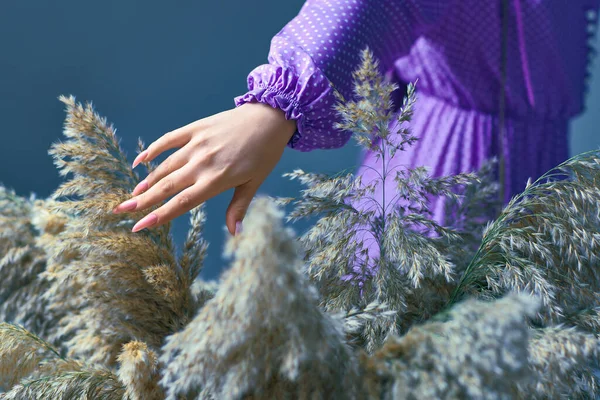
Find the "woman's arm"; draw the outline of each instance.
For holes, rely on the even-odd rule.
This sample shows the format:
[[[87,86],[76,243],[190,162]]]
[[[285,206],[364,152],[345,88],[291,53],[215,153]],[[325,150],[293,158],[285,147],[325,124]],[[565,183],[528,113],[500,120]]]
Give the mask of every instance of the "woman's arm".
[[[439,4],[452,0],[309,0],[296,18],[273,38],[268,64],[256,68],[248,78],[249,92],[236,99],[236,108],[199,120],[170,132],[153,142],[135,159],[134,166],[143,161],[151,161],[166,150],[179,148],[136,186],[131,198],[115,208],[115,213],[145,210],[172,196],[168,202],[147,215],[134,226],[133,231],[162,225],[231,187],[236,189],[226,213],[226,224],[233,235],[257,190],[280,159],[286,144],[302,151],[340,147],[348,141],[350,134],[332,129],[336,116],[332,108],[335,102],[330,82],[349,99],[351,92],[351,74],[358,65],[361,50],[368,45],[385,68],[390,67],[397,56],[407,52],[422,28],[428,25],[428,20],[441,13]]]
[[[297,16],[284,27],[272,40],[267,64],[257,67],[248,76],[248,93],[234,99],[237,106],[250,102],[261,102],[284,111],[287,119],[296,120],[297,129],[287,146],[303,151],[341,147],[349,140],[351,133],[333,129],[338,117],[333,109],[336,101],[330,83],[348,99],[352,94],[352,72],[359,67],[361,51],[368,46],[379,61],[383,73],[392,67],[395,60],[408,52],[418,36],[438,22],[451,0],[308,0]]]

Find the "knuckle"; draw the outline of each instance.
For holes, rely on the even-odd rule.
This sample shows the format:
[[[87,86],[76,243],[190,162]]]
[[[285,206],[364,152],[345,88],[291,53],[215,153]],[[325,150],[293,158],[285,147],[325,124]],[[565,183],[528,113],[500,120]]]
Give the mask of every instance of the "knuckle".
[[[236,175],[236,164],[231,163],[227,163],[221,167],[218,172],[221,177]]]
[[[192,198],[187,194],[181,194],[178,199],[179,206],[184,207],[182,208],[187,208],[191,206],[192,206]]]
[[[163,147],[172,140],[173,136],[173,132],[171,131],[170,131],[161,136],[152,142],[147,148],[148,152],[153,155],[159,152],[162,147]]]
[[[155,153],[155,149],[156,147],[155,142],[154,142],[147,146],[145,150],[148,152],[146,158],[146,160],[150,160],[153,159]]]
[[[216,182],[220,181],[229,176],[230,176],[232,166],[227,165],[221,168],[220,168],[215,171],[213,176],[214,178],[214,182]]]
[[[211,150],[208,150],[204,152],[203,157],[204,161],[208,164],[212,164],[215,160],[216,154],[215,152]]]
[[[161,192],[168,194],[173,192],[174,187],[174,183],[172,179],[165,179],[161,182],[160,187]]]
[[[159,137],[151,143],[148,147],[149,152],[152,152],[153,154],[158,152],[161,147],[163,142],[163,138],[161,137]]]
[[[164,144],[170,142],[174,137],[175,136],[174,131],[169,131],[165,133],[158,139]]]
[[[196,146],[201,147],[206,145],[207,141],[207,139],[205,135],[198,134],[194,134],[190,141]]]

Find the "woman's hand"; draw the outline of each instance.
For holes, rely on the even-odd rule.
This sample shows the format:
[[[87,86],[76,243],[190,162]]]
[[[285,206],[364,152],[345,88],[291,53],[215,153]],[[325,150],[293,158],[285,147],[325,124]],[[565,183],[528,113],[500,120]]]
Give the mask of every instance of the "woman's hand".
[[[174,148],[179,148],[137,185],[132,194],[133,198],[122,203],[114,209],[114,213],[146,209],[172,196],[171,200],[136,223],[131,231],[135,232],[148,227],[161,225],[183,214],[209,199],[231,188],[236,188],[226,213],[226,222],[229,232],[233,235],[244,217],[250,203],[262,183],[273,169],[281,157],[286,145],[296,128],[295,121],[286,120],[282,111],[260,103],[248,103],[236,108],[201,119],[164,135],[151,144],[135,158],[133,168],[143,161],[151,161],[164,151]]]

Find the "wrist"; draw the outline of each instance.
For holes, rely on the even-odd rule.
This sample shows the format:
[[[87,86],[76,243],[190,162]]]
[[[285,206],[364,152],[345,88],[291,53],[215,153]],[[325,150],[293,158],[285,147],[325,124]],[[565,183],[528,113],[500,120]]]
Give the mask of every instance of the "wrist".
[[[269,131],[273,131],[277,136],[285,138],[285,144],[289,141],[297,129],[296,121],[286,119],[284,111],[266,104],[257,102],[250,102],[242,105],[238,108],[245,108],[253,114],[257,115],[261,125],[267,127]]]

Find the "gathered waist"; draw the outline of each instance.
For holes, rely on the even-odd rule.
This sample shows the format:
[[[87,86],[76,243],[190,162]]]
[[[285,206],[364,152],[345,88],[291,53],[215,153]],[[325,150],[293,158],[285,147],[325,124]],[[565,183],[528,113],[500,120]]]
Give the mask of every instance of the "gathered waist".
[[[438,107],[448,107],[454,109],[454,112],[473,115],[477,115],[481,118],[488,118],[497,122],[500,118],[500,110],[482,110],[475,107],[468,107],[455,101],[455,100],[427,93],[423,91],[417,91],[418,104],[424,104],[435,105]],[[522,122],[528,125],[533,124],[546,125],[549,123],[555,123],[560,125],[569,121],[572,118],[568,116],[555,116],[545,115],[532,111],[528,113],[524,112],[516,113],[506,108],[504,116],[504,121]]]
[[[536,179],[543,174],[568,158],[568,137],[569,119],[506,118],[502,127],[497,115],[476,110],[461,108],[435,97],[420,93],[415,101],[413,118],[408,124],[417,141],[411,147],[395,155],[394,162],[409,168],[428,166],[433,176],[455,175],[464,172],[471,172],[480,168],[486,160],[503,155],[506,171],[506,202],[513,195],[523,190],[528,178]],[[375,169],[377,162],[370,150],[362,154],[362,162],[371,165]],[[393,119],[389,130],[395,132],[399,128],[397,120]],[[392,141],[401,140],[394,135]]]

